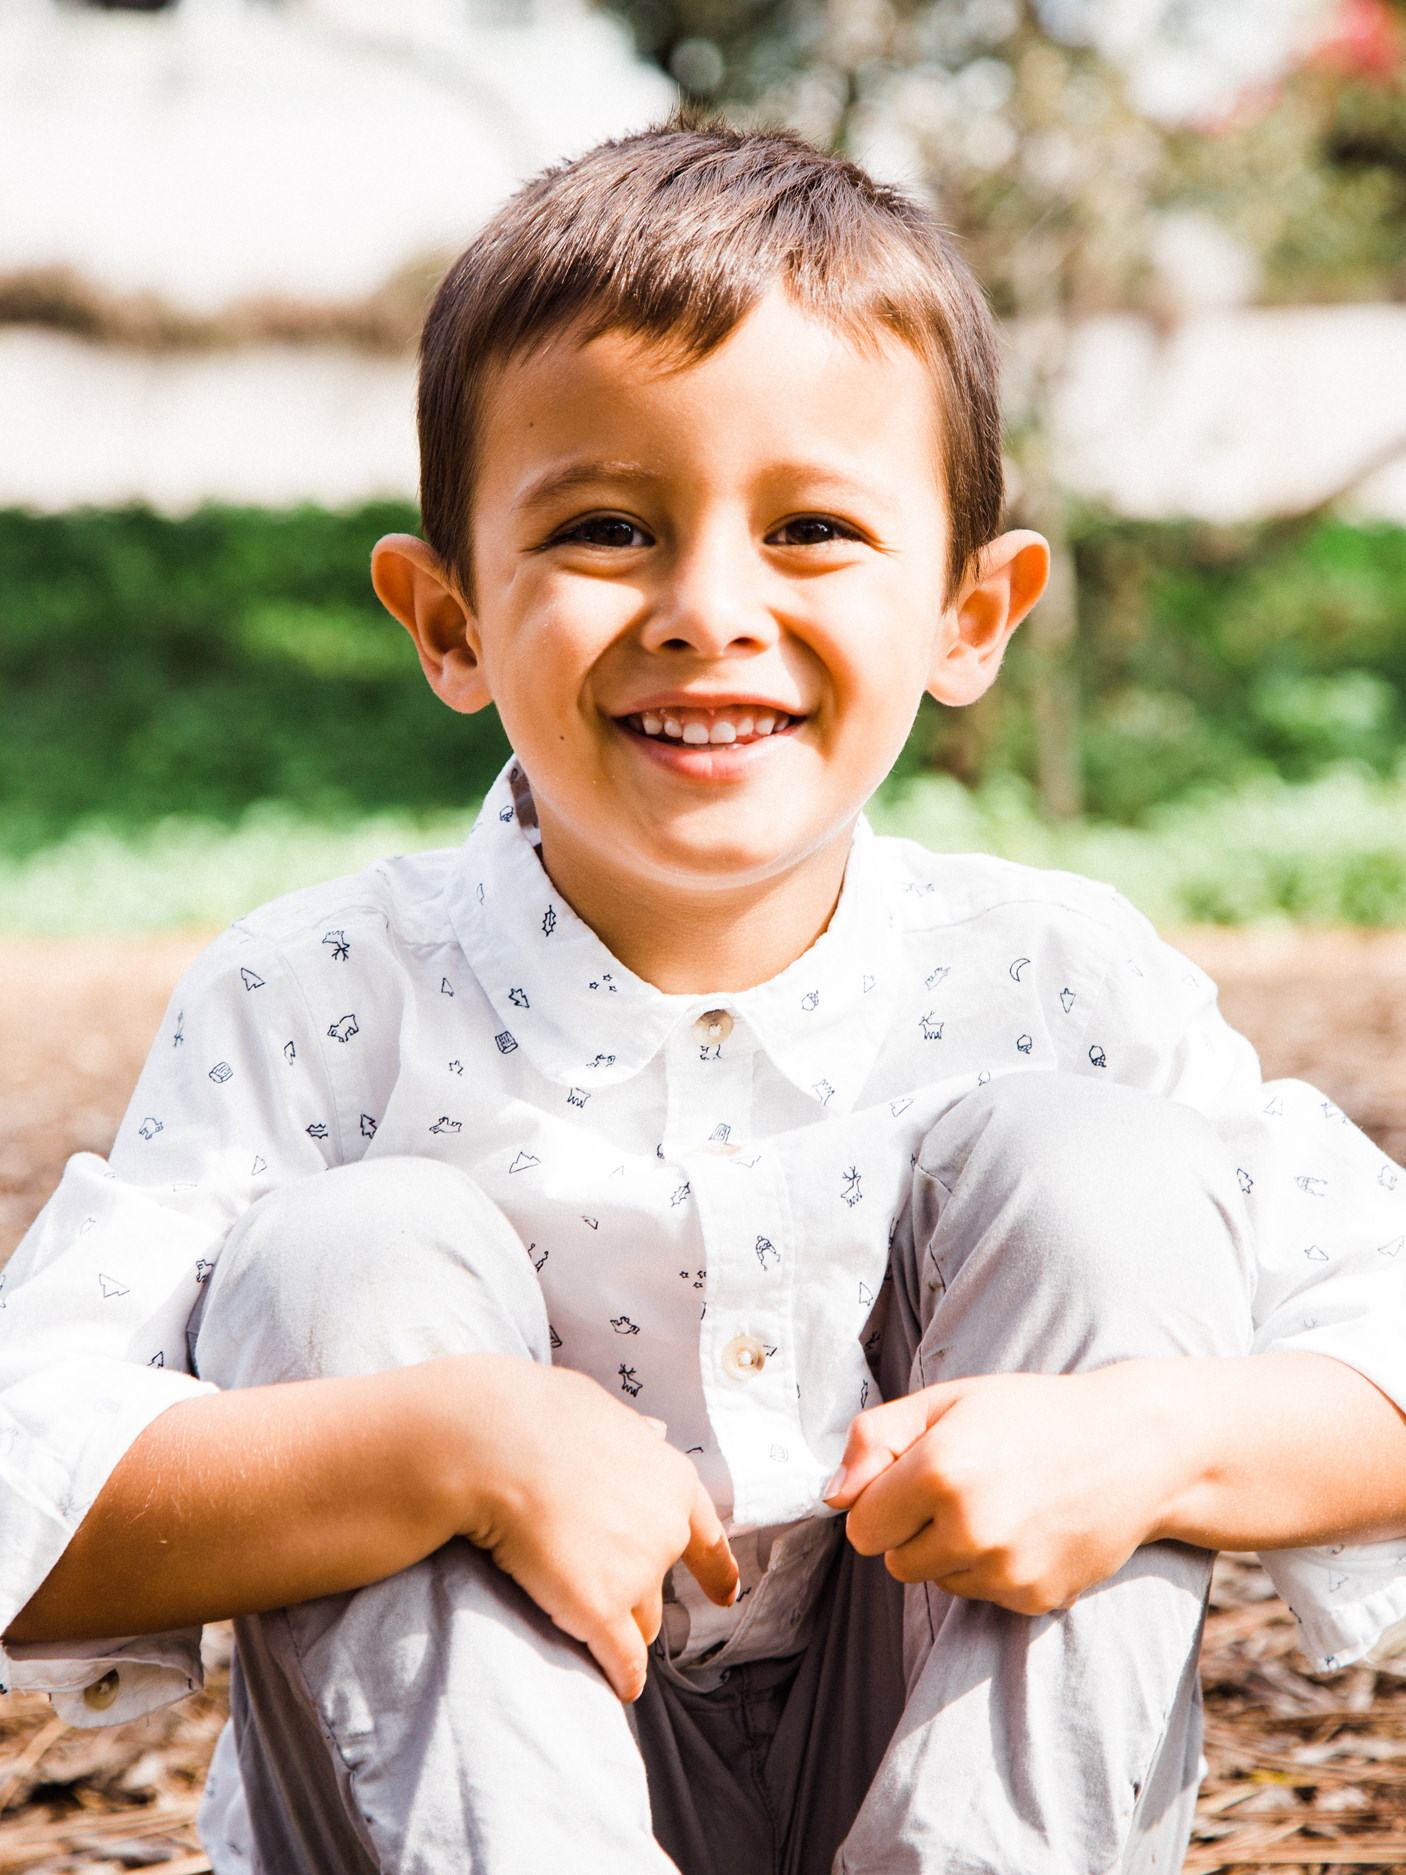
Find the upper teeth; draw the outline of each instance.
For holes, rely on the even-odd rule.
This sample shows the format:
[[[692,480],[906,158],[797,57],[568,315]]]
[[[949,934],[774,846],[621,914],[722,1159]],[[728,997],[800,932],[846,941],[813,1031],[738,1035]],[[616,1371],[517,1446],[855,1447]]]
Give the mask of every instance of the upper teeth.
[[[784,726],[790,719],[772,712],[739,711],[735,714],[700,710],[665,710],[658,712],[645,712],[628,720],[648,737],[664,736],[693,746],[730,744],[737,740],[771,735],[778,726]]]

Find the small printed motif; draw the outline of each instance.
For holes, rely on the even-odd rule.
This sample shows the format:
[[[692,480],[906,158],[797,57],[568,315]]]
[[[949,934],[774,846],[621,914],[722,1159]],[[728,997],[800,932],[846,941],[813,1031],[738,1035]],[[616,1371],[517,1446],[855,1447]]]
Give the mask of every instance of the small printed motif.
[[[429,1129],[432,1134],[446,1135],[459,1133],[462,1129],[462,1123],[458,1120],[451,1119],[446,1115],[441,1115]]]
[[[514,809],[511,805],[507,805],[499,810],[498,818],[500,823],[507,824],[513,820],[514,816]]]
[[[861,980],[861,984],[862,994],[869,994],[875,986],[876,978],[872,975],[864,975]]]
[[[861,1280],[858,1285],[858,1301],[861,1306],[867,1307],[872,1306],[874,1299],[873,1293],[867,1284]]]
[[[175,1029],[172,1036],[172,1048],[180,1048],[184,1041],[184,1013],[182,1010],[178,1015]]]
[[[980,1087],[987,1085],[991,1080],[991,1072],[987,1069],[983,1068],[978,1075],[976,1085]]]
[[[119,1298],[130,1293],[129,1287],[123,1284],[117,1279],[99,1272],[99,1280],[104,1299],[110,1299]]]
[[[210,1260],[202,1258],[197,1260],[195,1279],[198,1285],[206,1284],[216,1265]]]
[[[572,1087],[569,1091],[567,1097],[568,1104],[579,1109],[585,1106],[590,1096],[588,1092],[578,1087]]]
[[[343,1016],[328,1027],[327,1035],[344,1045],[360,1031],[354,1013]]]
[[[138,1129],[139,1136],[148,1141],[164,1130],[164,1125],[161,1120],[153,1116],[146,1116]]]
[[[350,947],[343,930],[331,930],[326,933],[321,941],[323,945],[332,948],[332,961],[347,961],[350,954]]]
[[[912,1097],[906,1097],[890,1102],[890,1113],[896,1118],[901,1116],[913,1103]]]
[[[521,987],[514,987],[509,989],[509,1000],[512,1005],[524,1009],[528,1009],[530,1005],[526,992]]]
[[[637,1335],[640,1331],[638,1325],[631,1320],[627,1315],[611,1318],[611,1325],[617,1335]]]
[[[446,976],[442,976],[440,988],[440,993],[451,998],[455,997],[455,991],[453,987]],[[480,886],[479,890],[481,899],[482,893],[482,887]]]
[[[164,1357],[164,1350],[158,1350],[156,1354],[150,1359],[147,1365],[154,1368],[164,1368],[165,1364]]]
[[[209,1070],[208,1077],[211,1081],[217,1084],[224,1084],[233,1078],[233,1069],[227,1061],[220,1061]]]
[[[592,1231],[599,1231],[599,1220],[586,1214],[582,1214],[581,1221],[587,1225]]]
[[[364,1112],[360,1116],[360,1132],[362,1137],[369,1139],[373,1138],[378,1128],[378,1121],[372,1116]]]
[[[252,991],[265,985],[265,980],[248,967],[241,967],[240,974],[246,991]]]
[[[587,1063],[588,1067],[596,1069],[604,1069],[614,1065],[616,1057],[613,1053],[609,1054],[598,1053]]]
[[[1016,1042],[1017,1051],[1030,1056],[1033,1049],[1033,1038],[1027,1033],[1021,1035]]]
[[[853,1207],[861,1201],[863,1195],[860,1181],[861,1175],[856,1167],[852,1166],[842,1174],[843,1183],[841,1195],[847,1206]]]
[[[557,917],[554,907],[549,905],[543,917],[541,927],[544,935],[550,937],[556,928],[557,922]]]
[[[1018,983],[1022,981],[1021,974],[1024,968],[1029,965],[1032,960],[1028,957],[1022,956],[1010,964],[1008,973],[1012,980]]]
[[[770,1449],[770,1456],[773,1462],[784,1464],[789,1461],[789,1455],[788,1448],[779,1444],[773,1444]]]
[[[859,1407],[862,1412],[866,1406],[870,1390],[870,1383],[867,1379],[862,1383],[859,1398]]]
[[[677,1207],[687,1200],[691,1192],[691,1184],[686,1181],[671,1193],[670,1200],[671,1208]]]
[[[928,1010],[919,1020],[920,1032],[925,1040],[941,1040],[943,1035],[944,1022],[937,1020],[934,1012]]]
[[[632,1398],[637,1396],[641,1389],[642,1383],[637,1377],[635,1369],[622,1362],[617,1370],[621,1383],[622,1391]]]
[[[284,1044],[282,1052],[286,1062],[291,1066],[295,1062],[297,1055],[295,1042],[291,1039]]]
[[[819,991],[813,989],[805,994],[801,1000],[801,1008],[807,1012],[813,1012],[818,1006],[820,998]]]
[[[520,1150],[508,1168],[509,1174],[515,1174],[539,1165],[540,1161],[538,1157],[524,1150]]]
[[[937,965],[925,979],[924,988],[931,990],[951,973],[950,966]]]
[[[326,1124],[321,1122],[316,1122],[307,1126],[305,1130],[309,1137],[315,1140],[323,1140],[329,1138],[329,1130]]]
[[[1328,1253],[1316,1244],[1312,1244],[1304,1248],[1303,1254],[1307,1259],[1317,1261],[1328,1261]]]
[[[1091,1044],[1088,1050],[1088,1059],[1095,1068],[1104,1069],[1107,1065],[1107,1058],[1104,1049],[1096,1044]]]
[[[593,991],[603,990],[609,993],[618,993],[619,985],[614,981],[612,973],[606,971],[599,980],[593,980],[588,983],[588,988]]]
[[[267,1162],[262,1156],[256,1154],[251,1166],[250,1177],[257,1178],[267,1170]]]
[[[543,1250],[540,1255],[534,1255],[538,1246],[534,1241],[528,1245],[528,1254],[532,1258],[534,1269],[539,1275],[550,1255],[550,1249]]]
[[[1393,1258],[1397,1256],[1406,1242],[1406,1237],[1399,1236],[1377,1247],[1378,1254]]]
[[[1324,1178],[1306,1175],[1299,1175],[1294,1178],[1294,1182],[1305,1195],[1321,1198],[1326,1195],[1328,1181]]]
[[[1248,1195],[1253,1189],[1254,1181],[1250,1174],[1243,1168],[1238,1167],[1236,1176],[1239,1186],[1243,1194]]]
[[[1072,989],[1065,987],[1059,992],[1059,999],[1064,1013],[1069,1014],[1076,999],[1076,994]]]
[[[1270,1117],[1283,1117],[1284,1109],[1282,1098],[1275,1096],[1263,1109],[1264,1115]]]
[[[549,1324],[550,1344],[553,1349],[560,1349],[563,1345],[562,1339],[558,1334],[554,1327]]]
[[[503,1055],[509,1054],[518,1048],[518,1044],[511,1032],[505,1030],[495,1035],[494,1040],[499,1053]]]
[[[755,1245],[755,1254],[760,1265],[763,1270],[773,1267],[780,1261],[780,1253],[770,1239],[758,1234]]]
[[[725,1123],[719,1123],[714,1128],[709,1137],[711,1142],[726,1144],[730,1139],[731,1127]]]
[[[814,1084],[812,1090],[822,1105],[827,1105],[834,1095],[835,1089],[827,1078],[823,1078]]]
[[[462,1077],[464,1070],[462,1061],[455,1059],[448,1063],[449,1071],[453,1073],[457,1076]]]
[[[1385,1164],[1379,1169],[1377,1183],[1389,1191],[1394,1191],[1397,1185],[1398,1177],[1396,1170],[1389,1165]]]

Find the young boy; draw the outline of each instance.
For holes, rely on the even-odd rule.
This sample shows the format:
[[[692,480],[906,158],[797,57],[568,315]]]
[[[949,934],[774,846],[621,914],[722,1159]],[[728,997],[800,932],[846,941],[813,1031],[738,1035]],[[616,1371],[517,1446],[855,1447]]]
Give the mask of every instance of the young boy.
[[[923,690],[952,707],[982,695],[1046,577],[1045,543],[1001,528],[995,347],[979,291],[925,213],[793,137],[674,127],[601,148],[522,190],[450,271],[425,326],[420,403],[425,538],[382,541],[374,581],[451,708],[498,707],[516,750],[464,850],[397,859],[241,919],[181,985],[109,1162],[79,1155],[3,1279],[1,1588],[11,1684],[44,1687],[81,1724],[131,1717],[191,1683],[200,1621],[239,1616],[232,1707],[201,1825],[217,1875],[584,1871],[1084,1875],[1178,1867],[1198,1773],[1197,1640],[1213,1548],[1267,1547],[1320,1668],[1362,1656],[1406,1611],[1402,1198],[1395,1169],[1309,1088],[1260,1085],[1252,1051],[1219,1022],[1212,986],[1100,885],[871,838],[858,814],[900,750]]]

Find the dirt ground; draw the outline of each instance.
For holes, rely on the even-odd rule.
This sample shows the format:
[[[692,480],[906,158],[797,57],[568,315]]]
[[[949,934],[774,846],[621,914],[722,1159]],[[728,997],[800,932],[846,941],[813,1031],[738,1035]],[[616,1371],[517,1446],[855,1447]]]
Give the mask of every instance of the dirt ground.
[[[1218,1562],[1202,1661],[1210,1774],[1203,1787],[1186,1875],[1224,1869],[1406,1870],[1406,1681],[1359,1666],[1334,1676],[1309,1676],[1295,1650],[1293,1625],[1262,1572],[1250,1559],[1225,1557]],[[0,940],[0,1264],[9,1254],[74,1150],[106,1151],[172,986],[203,940],[183,936],[150,941],[39,943]],[[229,1633],[217,1628],[207,1634],[208,1690],[165,1713],[110,1731],[71,1731],[37,1698],[0,1698],[0,1875],[160,1868],[164,1875],[203,1875],[210,1867],[192,1830],[199,1786],[225,1707]],[[1180,933],[1179,944],[1219,981],[1226,1016],[1256,1042],[1268,1075],[1298,1075],[1319,1085],[1393,1156],[1406,1163],[1406,933],[1197,931]]]

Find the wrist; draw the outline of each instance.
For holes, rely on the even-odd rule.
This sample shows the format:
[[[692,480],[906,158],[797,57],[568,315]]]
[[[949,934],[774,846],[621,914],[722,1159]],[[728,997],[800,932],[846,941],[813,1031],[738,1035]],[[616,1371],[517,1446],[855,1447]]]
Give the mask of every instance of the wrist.
[[[1192,1357],[1132,1359],[1101,1370],[1088,1378],[1102,1381],[1110,1393],[1109,1408],[1124,1429],[1136,1494],[1135,1519],[1139,1544],[1168,1540],[1202,1543],[1211,1499],[1218,1485],[1214,1370],[1225,1363]]]

